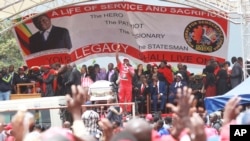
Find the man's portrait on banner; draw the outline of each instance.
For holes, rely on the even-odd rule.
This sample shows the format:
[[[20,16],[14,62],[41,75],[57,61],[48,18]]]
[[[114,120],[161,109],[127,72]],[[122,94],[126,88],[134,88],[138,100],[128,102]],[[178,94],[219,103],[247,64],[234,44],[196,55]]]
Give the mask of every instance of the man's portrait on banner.
[[[72,47],[72,45],[68,29],[61,27],[56,26],[52,24],[51,20],[48,15],[44,14],[42,14],[32,19],[34,26],[40,31],[38,31],[32,35],[29,39],[29,49],[31,54],[34,53],[36,53],[42,51],[53,49],[58,49],[62,48],[71,49]]]

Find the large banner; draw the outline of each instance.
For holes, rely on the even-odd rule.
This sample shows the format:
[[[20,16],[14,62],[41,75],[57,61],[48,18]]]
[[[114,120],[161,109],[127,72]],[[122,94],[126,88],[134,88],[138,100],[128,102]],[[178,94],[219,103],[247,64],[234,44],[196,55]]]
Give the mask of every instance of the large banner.
[[[175,63],[179,62],[196,65],[204,65],[212,56],[219,61],[224,61],[227,56],[229,34],[228,27],[228,21],[208,12],[192,8],[167,7],[148,5],[126,2],[117,2],[113,3],[107,3],[88,5],[78,5],[57,9],[37,17],[25,23],[15,27],[16,36],[19,42],[23,56],[28,66],[48,64],[59,62],[63,64],[73,62],[78,63],[87,59],[103,56],[114,56],[115,51],[119,42],[121,48],[120,52],[124,55],[134,60],[146,63],[153,62],[158,62],[162,60]]]

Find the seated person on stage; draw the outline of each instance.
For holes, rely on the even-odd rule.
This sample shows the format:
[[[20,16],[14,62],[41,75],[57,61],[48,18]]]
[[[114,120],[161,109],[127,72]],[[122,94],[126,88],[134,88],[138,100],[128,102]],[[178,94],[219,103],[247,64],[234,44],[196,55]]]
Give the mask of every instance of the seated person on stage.
[[[151,95],[153,102],[153,109],[156,113],[158,110],[158,100],[161,100],[160,106],[160,110],[163,112],[165,109],[166,102],[167,98],[167,93],[166,82],[162,81],[159,81],[157,75],[154,75],[152,76],[153,80],[152,84],[150,85],[150,89]]]
[[[139,78],[141,79],[141,83],[138,83],[135,87],[135,99],[138,103],[138,111],[140,114],[145,113],[146,113],[145,108],[146,97],[150,92],[149,86],[147,82],[147,79],[145,75],[143,75]]]
[[[183,82],[183,78],[181,74],[179,73],[177,73],[176,76],[176,78],[174,82],[170,85],[169,90],[168,102],[171,103],[175,103],[175,101],[178,87],[179,88],[184,88],[182,87],[187,86],[187,84],[184,80]]]

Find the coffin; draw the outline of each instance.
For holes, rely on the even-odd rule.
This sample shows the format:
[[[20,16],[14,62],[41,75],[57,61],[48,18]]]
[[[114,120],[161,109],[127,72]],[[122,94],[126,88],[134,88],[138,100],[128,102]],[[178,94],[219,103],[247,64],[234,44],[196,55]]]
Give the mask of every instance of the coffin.
[[[108,99],[114,95],[113,90],[112,83],[108,81],[104,80],[100,80],[98,81],[97,81],[90,85],[89,88],[90,101],[109,100]]]

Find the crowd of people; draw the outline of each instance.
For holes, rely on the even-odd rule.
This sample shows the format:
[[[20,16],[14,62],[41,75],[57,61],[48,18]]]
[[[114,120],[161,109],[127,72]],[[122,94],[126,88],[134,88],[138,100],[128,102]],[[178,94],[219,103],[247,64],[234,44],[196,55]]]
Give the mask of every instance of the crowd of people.
[[[29,86],[22,86],[20,90],[21,94],[34,93],[41,93],[42,97],[66,95],[67,99],[67,109],[71,114],[73,121],[64,120],[63,128],[55,128],[43,129],[40,125],[36,125],[34,121],[34,116],[24,109],[19,110],[9,125],[5,125],[1,122],[0,135],[1,141],[42,140],[66,140],[70,141],[93,140],[117,141],[121,140],[142,141],[149,141],[164,140],[169,141],[186,139],[198,141],[208,140],[229,140],[229,125],[236,117],[239,113],[241,107],[237,106],[241,98],[235,97],[230,100],[223,111],[217,112],[206,116],[204,104],[204,98],[224,94],[238,85],[242,82],[244,77],[243,68],[243,61],[241,57],[232,57],[231,64],[229,61],[223,62],[217,62],[215,58],[211,58],[203,70],[202,74],[194,74],[188,71],[187,66],[179,62],[176,69],[165,60],[161,61],[160,64],[146,64],[146,70],[144,64],[139,64],[135,69],[130,63],[129,58],[119,59],[119,45],[116,52],[116,67],[113,63],[108,64],[108,69],[100,68],[100,64],[95,64],[90,66],[82,65],[79,70],[76,65],[63,65],[56,63],[51,65],[35,66],[30,68],[24,67],[20,67],[17,72],[14,72],[14,66],[3,67],[0,76],[0,100],[10,100],[10,94],[17,94],[17,84],[24,83],[35,83],[35,89]],[[119,87],[117,97],[111,97],[107,101],[108,104],[131,102],[135,102],[137,106],[136,111],[138,117],[134,119],[131,118],[132,106],[116,105],[108,107],[101,107],[101,112],[95,108],[88,107],[82,111],[81,104],[91,105],[96,103],[89,101],[90,97],[88,90],[90,85],[99,80],[105,80],[111,82]],[[166,117],[162,117],[162,113],[172,113]],[[238,124],[248,121],[243,119]],[[152,106],[149,111],[145,109]],[[148,104],[148,98],[150,99]]]
[[[187,65],[180,63],[177,65],[177,69],[170,64],[165,60],[161,61],[160,64],[148,64],[145,66],[142,64],[138,64],[136,68],[131,65],[129,59],[124,57],[123,61],[119,59],[119,50],[118,48],[116,55],[117,64],[109,63],[106,70],[105,68],[101,68],[99,64],[89,65],[91,66],[82,65],[79,70],[76,65],[62,65],[58,63],[52,64],[53,65],[34,66],[30,68],[24,67],[19,67],[16,73],[14,70],[14,66],[10,64],[9,68],[3,67],[0,73],[0,100],[10,100],[10,94],[17,94],[17,85],[25,83],[34,83],[36,88],[34,89],[30,86],[21,86],[19,93],[23,94],[32,93],[41,93],[42,97],[66,95],[71,93],[70,87],[73,85],[81,85],[84,89],[88,89],[90,85],[97,81],[102,80],[110,81],[119,88],[118,99],[120,103],[129,102],[136,102],[136,114],[145,114],[149,111],[166,113],[171,111],[164,106],[168,103],[176,104],[176,95],[177,89],[187,86],[193,89],[193,94],[195,98],[192,105],[199,107],[203,107],[203,98],[208,97],[222,95],[242,82],[244,77],[243,68],[242,70],[243,61],[241,57],[232,57],[231,64],[229,61],[223,62],[217,62],[216,59],[212,58],[207,63],[201,74],[194,74],[189,71]],[[126,114],[131,114],[132,106],[122,106],[123,112]],[[150,98],[150,102],[146,100]]]
[[[149,113],[145,118],[139,117],[131,119],[125,119],[121,125],[117,120],[113,121],[106,117],[100,118],[96,112],[91,108],[87,108],[82,114],[82,103],[89,104],[87,97],[88,92],[79,85],[72,85],[72,95],[66,95],[67,103],[67,108],[73,116],[73,122],[72,126],[69,122],[65,121],[62,127],[52,127],[45,129],[40,126],[35,124],[34,116],[25,109],[25,107],[21,107],[14,116],[11,123],[5,126],[1,120],[0,130],[1,132],[0,137],[2,141],[67,141],[125,141],[178,141],[182,140],[197,141],[230,141],[230,130],[229,128],[231,124],[238,124],[249,125],[250,110],[243,111],[241,106],[239,106],[240,98],[236,96],[231,98],[227,103],[223,112],[223,120],[218,131],[215,127],[218,123],[209,118],[210,123],[207,123],[206,114],[202,112],[192,105],[192,101],[194,97],[192,93],[192,89],[187,87],[179,88],[177,91],[177,105],[169,103],[165,106],[172,110],[173,114],[171,117],[167,117],[163,120],[160,116],[153,116]],[[108,108],[112,111],[116,108],[112,106]]]

